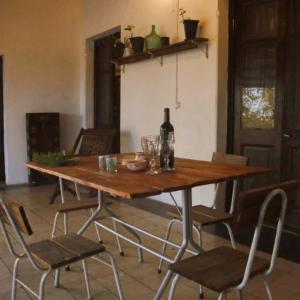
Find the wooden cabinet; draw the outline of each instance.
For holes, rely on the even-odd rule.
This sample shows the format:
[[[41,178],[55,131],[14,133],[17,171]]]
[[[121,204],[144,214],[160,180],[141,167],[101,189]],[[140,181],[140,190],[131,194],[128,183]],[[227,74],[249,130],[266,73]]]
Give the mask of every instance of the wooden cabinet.
[[[52,152],[61,150],[60,149],[59,118],[59,113],[26,113],[26,123],[27,145],[27,157],[28,161],[32,160],[33,153],[46,153],[50,151]],[[39,184],[48,183],[51,177],[40,175],[42,174],[31,169],[28,174],[29,184]]]

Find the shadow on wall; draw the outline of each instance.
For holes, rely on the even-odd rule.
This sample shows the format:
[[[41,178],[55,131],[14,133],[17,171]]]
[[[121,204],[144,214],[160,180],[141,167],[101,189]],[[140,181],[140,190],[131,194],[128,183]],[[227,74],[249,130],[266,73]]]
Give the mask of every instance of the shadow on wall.
[[[61,113],[60,116],[60,143],[61,141],[60,147],[61,149],[68,150],[72,149],[72,148],[81,128],[81,125],[83,121],[81,116],[79,115],[71,114],[67,114]]]
[[[132,147],[129,146],[132,145],[133,145],[133,141],[132,136],[130,132],[131,131],[121,131],[120,140],[121,138],[121,152],[125,152],[123,153],[129,152],[133,152]]]

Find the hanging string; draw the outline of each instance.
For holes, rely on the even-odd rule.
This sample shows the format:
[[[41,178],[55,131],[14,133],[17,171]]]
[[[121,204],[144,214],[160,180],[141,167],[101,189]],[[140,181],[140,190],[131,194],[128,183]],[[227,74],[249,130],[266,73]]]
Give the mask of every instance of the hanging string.
[[[178,54],[176,54],[176,58],[175,81],[176,79],[175,86],[175,108],[176,110],[180,108],[181,107],[181,103],[179,100],[178,84],[179,78],[179,63]],[[180,0],[175,0],[177,1],[176,10],[176,42],[178,42],[179,38],[179,14],[180,4]]]

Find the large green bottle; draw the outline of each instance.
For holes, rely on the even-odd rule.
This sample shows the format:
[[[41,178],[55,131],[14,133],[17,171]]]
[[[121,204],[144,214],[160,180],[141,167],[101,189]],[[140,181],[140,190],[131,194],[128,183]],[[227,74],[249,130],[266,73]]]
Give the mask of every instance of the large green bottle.
[[[145,41],[146,39],[146,49],[148,50],[161,48],[161,37],[158,35],[157,34],[155,30],[155,25],[152,25],[152,30],[150,34],[146,36]]]

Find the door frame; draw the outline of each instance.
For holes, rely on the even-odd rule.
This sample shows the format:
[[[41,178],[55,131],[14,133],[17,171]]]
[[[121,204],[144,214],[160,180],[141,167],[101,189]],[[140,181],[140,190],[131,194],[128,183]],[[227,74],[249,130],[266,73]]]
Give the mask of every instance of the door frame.
[[[4,86],[4,61],[3,56],[0,55],[0,115],[2,119],[2,122],[0,122],[0,166],[2,165],[3,167],[1,172],[0,173],[0,185],[5,184],[6,180],[5,156],[5,150],[4,141],[5,143],[4,136],[4,90],[3,92]]]
[[[229,36],[228,45],[228,108],[227,115],[228,113],[227,124],[227,138],[226,153],[234,153],[234,143],[235,109],[235,100],[234,96],[235,86],[235,78],[234,74],[235,66],[235,44],[236,40],[235,29],[235,9],[234,0],[229,0],[229,14],[228,27],[229,25],[228,32]]]
[[[228,12],[229,10],[228,19],[228,77],[227,88],[228,92],[227,107],[227,125],[226,148],[226,153],[234,154],[234,137],[235,115],[235,101],[234,97],[235,75],[234,77],[235,63],[234,57],[235,51],[235,23],[234,18],[235,14],[234,7],[234,0],[229,0],[229,7]],[[229,183],[226,185],[225,204],[225,210],[229,211],[231,204],[231,198],[233,189],[233,185]]]

